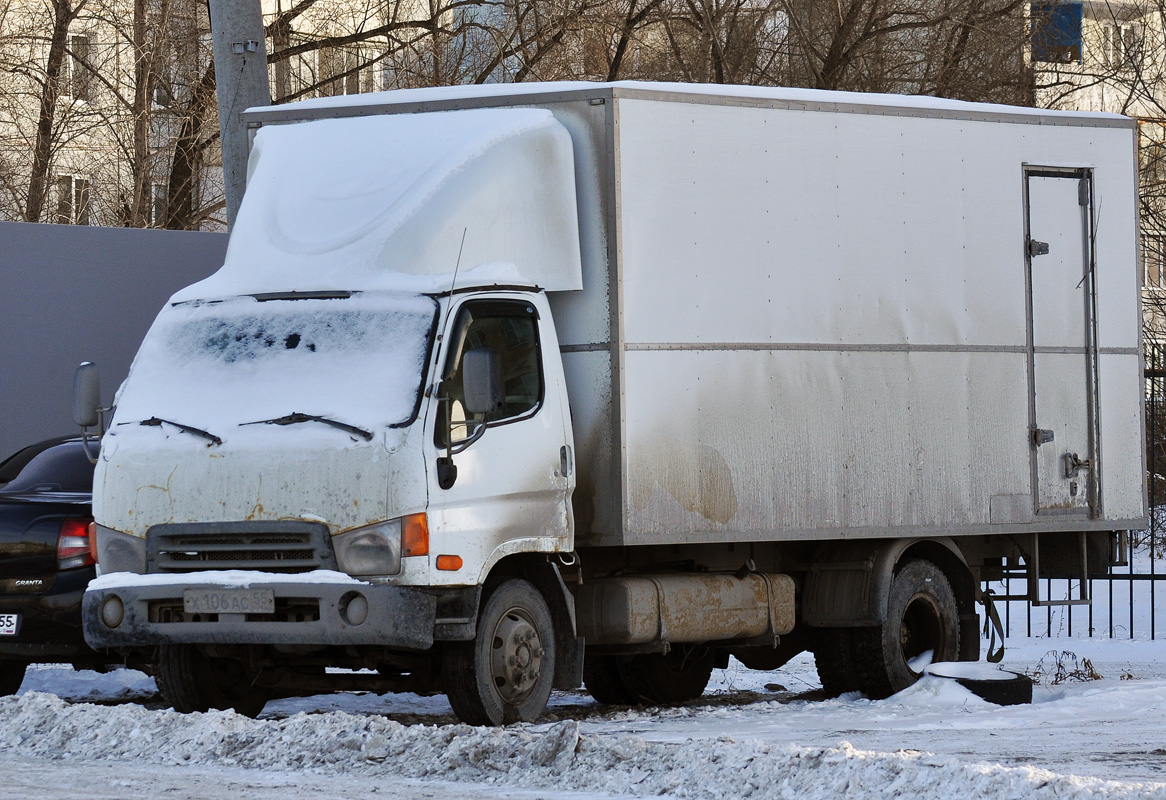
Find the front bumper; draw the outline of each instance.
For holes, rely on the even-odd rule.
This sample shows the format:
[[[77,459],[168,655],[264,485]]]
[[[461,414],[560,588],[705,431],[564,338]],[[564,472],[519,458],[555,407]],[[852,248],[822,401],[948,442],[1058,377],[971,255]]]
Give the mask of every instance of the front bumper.
[[[197,644],[336,645],[375,645],[422,651],[432,646],[436,613],[436,597],[418,588],[366,584],[281,582],[275,579],[251,583],[247,589],[273,589],[276,606],[276,614],[210,614],[191,622],[183,611],[183,592],[229,588],[211,583],[114,586],[86,591],[82,611],[85,639],[92,647],[111,648],[151,646],[166,643]],[[103,605],[115,595],[125,611],[120,623],[112,627],[101,618]],[[355,596],[363,597],[367,604],[367,617],[356,625],[345,615]]]

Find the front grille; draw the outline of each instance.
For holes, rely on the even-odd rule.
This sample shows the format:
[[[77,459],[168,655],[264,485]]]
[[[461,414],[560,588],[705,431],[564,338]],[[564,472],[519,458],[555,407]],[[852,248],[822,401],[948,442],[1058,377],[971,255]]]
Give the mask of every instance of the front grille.
[[[147,568],[150,573],[177,573],[210,570],[236,569],[283,573],[295,573],[321,569],[336,569],[336,562],[327,528],[324,524],[295,522],[236,523],[196,523],[151,526],[147,534]]]

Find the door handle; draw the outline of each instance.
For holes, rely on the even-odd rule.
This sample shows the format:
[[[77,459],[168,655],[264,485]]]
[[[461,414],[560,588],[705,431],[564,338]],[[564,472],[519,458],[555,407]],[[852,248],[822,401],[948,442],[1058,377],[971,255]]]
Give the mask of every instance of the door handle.
[[[570,476],[571,472],[571,450],[569,446],[563,445],[560,449],[560,464],[559,475],[565,478]]]
[[[1077,453],[1069,452],[1062,456],[1064,467],[1065,479],[1075,479],[1082,469],[1088,470],[1092,468],[1091,459],[1080,459]]]

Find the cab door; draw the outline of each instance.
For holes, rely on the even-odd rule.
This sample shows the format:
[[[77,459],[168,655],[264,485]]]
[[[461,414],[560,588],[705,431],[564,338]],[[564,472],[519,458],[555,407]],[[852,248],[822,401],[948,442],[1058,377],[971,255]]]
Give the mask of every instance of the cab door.
[[[491,562],[510,552],[571,550],[573,543],[569,499],[575,480],[570,423],[555,331],[544,296],[491,295],[455,300],[448,331],[437,358],[439,382],[432,392],[427,461],[429,488],[430,555],[439,583],[445,574],[455,583],[476,583]],[[468,351],[492,351],[500,375],[501,397],[494,410],[477,414],[467,411],[463,367]],[[458,556],[464,564],[460,570],[448,569],[452,560],[436,561],[440,555]]]

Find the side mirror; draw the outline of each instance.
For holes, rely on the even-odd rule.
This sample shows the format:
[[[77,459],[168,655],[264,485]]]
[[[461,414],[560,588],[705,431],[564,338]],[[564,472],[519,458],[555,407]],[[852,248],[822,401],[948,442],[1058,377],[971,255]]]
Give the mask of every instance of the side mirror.
[[[503,399],[503,392],[501,370],[501,359],[499,353],[491,348],[478,348],[465,351],[463,356],[462,369],[462,376],[465,410],[471,414],[483,414],[493,412],[501,406]]]
[[[99,375],[97,366],[91,362],[84,362],[75,369],[73,396],[73,416],[75,423],[83,428],[93,427],[99,425],[99,411],[101,403]]]

